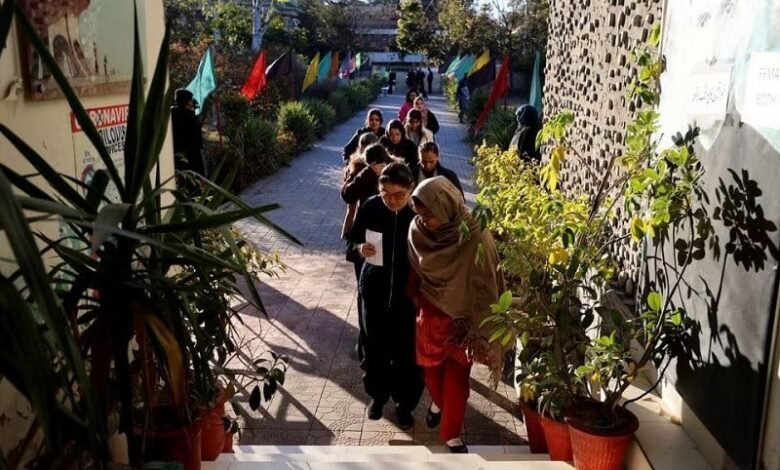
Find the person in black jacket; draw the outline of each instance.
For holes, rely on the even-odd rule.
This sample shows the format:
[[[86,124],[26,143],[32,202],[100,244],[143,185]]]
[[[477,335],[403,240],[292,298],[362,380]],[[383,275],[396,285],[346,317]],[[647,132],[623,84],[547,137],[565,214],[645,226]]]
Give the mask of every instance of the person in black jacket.
[[[345,165],[349,163],[349,159],[358,147],[360,135],[366,132],[372,132],[377,135],[378,138],[382,138],[385,133],[385,129],[382,127],[383,121],[382,111],[377,108],[371,108],[367,113],[364,127],[356,130],[353,136],[348,143],[344,146],[342,156]]]
[[[541,127],[541,125],[538,112],[534,106],[526,104],[519,107],[516,112],[516,118],[518,123],[518,127],[511,141],[509,148],[516,150],[521,160],[528,162],[539,162],[542,156],[536,146],[536,137]]]
[[[415,310],[413,302],[405,293],[410,268],[408,256],[407,236],[414,214],[409,204],[414,182],[410,169],[402,163],[395,162],[385,167],[379,179],[379,195],[372,197],[360,206],[355,223],[349,235],[348,248],[366,259],[362,269],[358,288],[363,302],[363,320],[361,328],[363,355],[362,366],[364,387],[371,399],[366,409],[367,419],[377,420],[382,417],[384,405],[391,397],[394,403],[399,427],[409,429],[415,424],[412,415],[424,388],[420,369],[416,362],[415,337]],[[366,241],[377,236],[381,236],[381,260],[373,257],[378,254],[380,248]]]
[[[385,136],[380,139],[380,143],[384,146],[390,156],[404,162],[410,167],[415,164],[418,158],[417,149],[413,142],[406,138],[404,125],[401,121],[393,119],[388,123]]]
[[[423,125],[434,134],[438,133],[440,126],[436,117],[433,112],[428,109],[426,101],[421,96],[415,99],[413,106],[415,110],[416,109],[421,112],[423,117]]]
[[[446,178],[460,191],[462,196],[464,193],[458,177],[454,171],[442,166],[440,162],[440,153],[438,145],[434,142],[429,142],[422,145],[419,150],[419,161],[411,168],[416,184],[420,184],[423,180],[437,176],[442,176]]]
[[[175,104],[171,109],[171,116],[174,152],[177,170],[191,170],[205,177],[205,168],[201,154],[202,146],[201,124],[195,113],[195,106],[192,93],[188,90],[181,88],[175,91]]]

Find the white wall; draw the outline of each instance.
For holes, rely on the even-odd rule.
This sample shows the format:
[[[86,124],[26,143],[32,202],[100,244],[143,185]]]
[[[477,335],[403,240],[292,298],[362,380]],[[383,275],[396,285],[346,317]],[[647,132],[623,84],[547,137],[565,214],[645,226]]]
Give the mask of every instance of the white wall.
[[[11,31],[7,45],[0,58],[0,122],[7,126],[44,157],[60,172],[77,177],[72,133],[70,123],[70,109],[65,98],[34,102],[26,99],[23,93],[16,95],[14,86],[22,79],[19,49],[16,31]],[[3,414],[8,420],[0,428],[0,448],[6,453],[24,436],[30,420],[18,417],[17,410],[29,418],[29,406],[5,380],[0,385],[0,418]],[[148,86],[157,58],[164,31],[164,12],[161,0],[137,0],[142,4],[145,38],[142,42],[146,48],[144,55],[149,60],[145,67]],[[0,136],[0,162],[22,173],[31,173],[31,168],[5,137]],[[129,103],[129,94],[83,97],[82,102],[85,108],[124,104]],[[172,144],[169,133],[161,157],[161,171],[164,179],[173,174]],[[0,256],[5,257],[10,253],[5,239],[0,239]],[[41,228],[52,236],[56,234],[57,226],[53,223]],[[127,54],[132,55],[132,40],[127,43]],[[132,21],[132,17],[128,17],[126,21]],[[6,97],[10,89],[11,95]]]

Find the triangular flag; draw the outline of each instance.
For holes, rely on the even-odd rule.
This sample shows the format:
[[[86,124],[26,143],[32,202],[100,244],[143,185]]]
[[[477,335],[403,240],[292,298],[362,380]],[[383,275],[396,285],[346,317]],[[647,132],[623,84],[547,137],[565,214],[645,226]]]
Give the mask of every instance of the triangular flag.
[[[348,76],[350,72],[349,67],[351,60],[351,52],[348,51],[347,55],[341,65],[339,73],[339,77],[343,78]]]
[[[485,50],[482,55],[479,56],[474,62],[472,66],[467,75],[469,77],[476,73],[483,67],[487,65],[490,61],[490,55],[489,50]]]
[[[216,89],[217,85],[211,48],[209,47],[200,62],[196,75],[186,88],[193,94],[193,99],[197,101],[200,106],[195,109],[195,114],[199,115],[203,108],[205,101],[212,92]]]
[[[246,81],[239,92],[249,101],[254,99],[259,91],[266,85],[266,78],[265,74],[266,64],[266,52],[262,49]]]
[[[494,59],[490,59],[487,64],[486,64],[479,69],[472,73],[467,78],[467,83],[470,91],[473,92],[478,88],[493,81],[496,76],[496,68]]]
[[[500,97],[507,93],[508,89],[509,67],[509,59],[508,55],[504,55],[501,68],[490,95],[483,110],[475,123],[474,135],[477,135],[480,129],[486,120],[492,108]]]
[[[362,53],[358,53],[356,56],[356,60],[355,69],[359,71],[363,64],[362,62],[363,60]]]
[[[458,63],[461,61],[461,57],[462,56],[458,55],[450,62],[444,74],[445,75],[449,74],[453,72],[455,67],[457,67]]]
[[[318,51],[311,61],[308,67],[303,81],[302,88],[302,92],[317,81],[317,78],[320,61],[320,55]]]
[[[463,59],[457,66],[453,72],[456,78],[459,80],[466,76],[469,71],[473,65],[475,60],[474,56],[470,54]]]
[[[339,75],[339,53],[337,50],[332,56],[328,78],[337,78]]]
[[[327,78],[330,72],[331,68],[331,63],[332,53],[329,51],[325,56],[321,58],[319,65],[319,71],[318,69],[317,79],[320,80]]]
[[[530,90],[529,104],[535,107],[541,119],[542,113],[542,95],[541,72],[540,54],[537,50],[535,53],[535,59]]]
[[[265,74],[266,81],[270,81],[279,77],[288,75],[293,72],[293,59],[291,51],[290,49],[278,58],[266,69]]]

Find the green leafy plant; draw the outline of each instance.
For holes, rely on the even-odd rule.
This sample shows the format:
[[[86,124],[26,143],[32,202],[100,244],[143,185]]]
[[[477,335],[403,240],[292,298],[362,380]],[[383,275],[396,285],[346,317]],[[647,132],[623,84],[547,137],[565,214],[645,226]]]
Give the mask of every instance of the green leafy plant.
[[[321,139],[331,130],[335,123],[336,119],[336,111],[328,102],[320,99],[306,99],[302,101],[314,117],[317,124],[315,131],[316,137]]]
[[[235,169],[219,184],[189,173],[201,186],[201,194],[195,201],[174,187],[173,177],[162,179],[159,166],[168,121],[171,92],[166,85],[168,33],[164,36],[147,94],[136,22],[133,72],[125,149],[125,174],[120,174],[87,113],[32,24],[13,1],[5,1],[0,18],[0,39],[4,39],[9,12],[13,9],[19,30],[29,39],[64,94],[79,125],[90,140],[106,169],[97,171],[88,184],[57,172],[48,161],[1,122],[0,132],[35,170],[33,176],[24,176],[3,165],[0,169],[0,197],[6,197],[2,226],[11,243],[18,270],[0,281],[5,290],[2,298],[16,315],[0,325],[0,335],[16,346],[0,361],[1,371],[30,402],[44,435],[44,454],[55,467],[88,460],[101,467],[106,460],[106,425],[109,415],[118,415],[118,430],[127,435],[131,449],[140,449],[138,430],[170,423],[150,423],[151,410],[159,403],[171,403],[183,425],[194,416],[193,411],[213,397],[215,382],[211,362],[233,346],[227,330],[233,319],[232,310],[224,309],[226,296],[238,293],[234,283],[242,278],[247,300],[263,310],[254,282],[253,259],[244,240],[228,228],[232,222],[251,216],[289,236],[261,215],[277,206],[250,207],[225,189],[235,175]],[[30,222],[55,221],[65,228],[63,237],[54,238],[30,228]],[[105,196],[109,183],[116,187],[121,200],[113,202]],[[56,255],[58,260],[47,272],[40,259]],[[267,259],[259,261],[260,271],[274,269]],[[31,335],[23,343],[17,340],[25,327]],[[33,178],[44,180],[49,189],[43,191]],[[135,465],[144,456],[132,453]],[[12,290],[16,283],[22,283],[21,291]],[[56,281],[59,289],[49,287]]]
[[[513,190],[496,182],[501,163],[490,163],[487,158],[477,159],[477,175],[489,183],[482,191],[479,211],[500,237],[505,232],[505,269],[517,278],[527,281],[517,305],[498,304],[491,319],[495,326],[515,333],[523,345],[518,379],[525,399],[539,399],[541,407],[559,417],[564,405],[585,396],[604,402],[592,425],[607,428],[617,420],[616,408],[625,390],[651,361],[663,375],[666,366],[682,349],[692,326],[684,311],[675,307],[672,301],[679,288],[682,277],[702,242],[712,235],[712,228],[700,202],[704,196],[700,186],[703,169],[692,148],[698,134],[695,128],[675,138],[675,146],[659,151],[655,135],[658,128],[658,115],[652,108],[658,101],[658,80],[663,69],[662,60],[653,53],[654,43],[636,52],[639,71],[629,99],[641,105],[626,130],[625,153],[611,157],[592,194],[561,196],[558,187],[567,159],[584,160],[567,141],[568,129],[575,117],[567,111],[550,119],[539,134],[537,144],[546,145],[550,156],[538,173],[538,187],[534,170],[523,169],[525,176],[516,175],[519,188]],[[690,239],[675,242],[681,267],[664,291],[650,291],[644,296],[647,307],[635,318],[624,318],[621,313],[600,303],[600,298],[615,269],[608,250],[615,243],[629,239],[638,244],[649,242],[661,244],[672,240],[671,233],[689,233]],[[615,205],[622,203],[628,222],[628,233],[614,235],[610,226],[616,217]],[[512,257],[514,248],[522,254]],[[499,219],[495,214],[511,214]]]

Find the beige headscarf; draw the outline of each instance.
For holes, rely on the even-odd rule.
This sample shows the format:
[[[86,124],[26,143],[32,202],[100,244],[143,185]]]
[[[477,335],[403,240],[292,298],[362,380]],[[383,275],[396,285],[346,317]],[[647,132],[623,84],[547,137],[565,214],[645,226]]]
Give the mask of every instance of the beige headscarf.
[[[503,362],[503,348],[497,343],[488,344],[487,339],[491,334],[490,327],[479,328],[483,320],[491,314],[490,305],[496,303],[504,288],[504,280],[498,269],[499,258],[492,236],[481,228],[477,220],[472,217],[464,202],[461,192],[446,177],[438,176],[423,181],[415,190],[412,196],[415,202],[420,202],[444,224],[434,232],[425,227],[419,217],[415,218],[410,228],[408,245],[411,266],[421,277],[420,291],[432,303],[452,318],[466,318],[471,329],[467,343],[467,351],[473,359],[489,366],[497,383]],[[468,227],[468,235],[462,235],[461,226]]]

